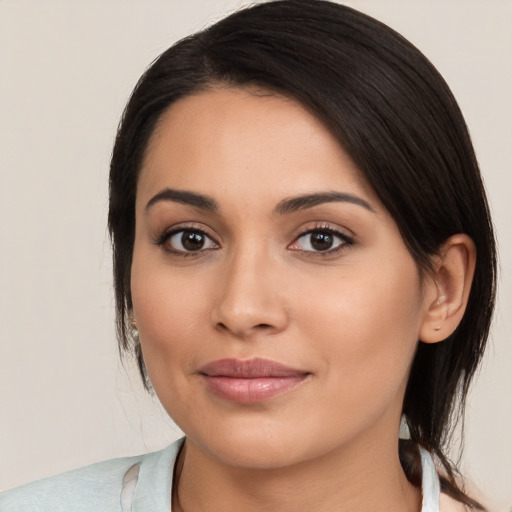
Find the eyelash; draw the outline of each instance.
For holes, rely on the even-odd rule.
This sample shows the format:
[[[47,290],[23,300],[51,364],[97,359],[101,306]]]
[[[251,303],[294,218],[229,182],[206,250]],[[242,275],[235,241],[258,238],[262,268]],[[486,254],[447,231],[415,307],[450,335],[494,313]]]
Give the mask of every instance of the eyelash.
[[[215,250],[219,247],[218,243],[202,228],[194,226],[181,226],[164,232],[154,241],[155,245],[163,247],[166,252],[182,257],[196,257],[207,251]],[[325,224],[321,224],[301,232],[288,247],[295,245],[301,239],[314,233],[327,234],[339,239],[341,243],[332,249],[328,249],[324,251],[319,251],[299,249],[290,249],[298,252],[311,255],[315,257],[324,257],[335,254],[346,249],[354,244],[354,239],[334,228]],[[199,249],[195,251],[178,250],[170,248],[166,246],[167,242],[174,236],[180,233],[186,232],[198,234],[214,243],[217,247],[203,249]]]
[[[191,225],[192,226],[180,226],[163,232],[154,242],[157,246],[161,246],[168,253],[182,257],[196,257],[207,251],[216,249],[218,247],[206,249],[200,249],[196,251],[186,251],[178,250],[167,247],[167,242],[174,236],[178,234],[187,232],[192,233],[199,234],[203,237],[213,242],[218,246],[217,242],[203,229],[199,227]]]
[[[293,249],[304,254],[309,254],[315,257],[328,257],[347,249],[355,243],[353,238],[330,226],[325,224],[319,224],[299,234],[291,245],[295,245],[300,239],[315,233],[322,234],[327,234],[339,239],[341,242],[338,246],[324,251],[313,251],[309,250]]]

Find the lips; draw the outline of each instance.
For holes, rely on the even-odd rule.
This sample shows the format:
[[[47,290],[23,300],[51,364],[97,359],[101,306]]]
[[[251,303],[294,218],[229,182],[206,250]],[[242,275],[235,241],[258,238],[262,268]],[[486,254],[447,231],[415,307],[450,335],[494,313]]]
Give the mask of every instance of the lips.
[[[256,358],[249,360],[225,359],[212,362],[201,368],[198,373],[202,378],[210,392],[224,399],[235,402],[247,404],[256,403],[269,399],[295,388],[307,379],[310,373],[305,371],[289,367],[270,360]]]

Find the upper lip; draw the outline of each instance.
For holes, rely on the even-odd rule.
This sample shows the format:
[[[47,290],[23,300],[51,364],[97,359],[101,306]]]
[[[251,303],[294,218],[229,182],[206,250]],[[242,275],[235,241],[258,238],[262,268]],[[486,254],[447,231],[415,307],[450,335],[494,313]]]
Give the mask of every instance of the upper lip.
[[[246,379],[255,378],[281,378],[302,376],[308,374],[309,372],[287,366],[281,363],[266,359],[260,358],[255,358],[247,360],[243,360],[231,358],[227,358],[211,362],[200,368],[199,373],[211,377],[225,377]]]

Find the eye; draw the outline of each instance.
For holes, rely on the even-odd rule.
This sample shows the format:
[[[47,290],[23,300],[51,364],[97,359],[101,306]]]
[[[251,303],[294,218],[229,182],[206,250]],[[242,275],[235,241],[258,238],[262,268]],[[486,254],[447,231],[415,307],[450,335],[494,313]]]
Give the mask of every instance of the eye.
[[[218,248],[218,244],[209,236],[204,231],[197,229],[180,229],[167,232],[157,241],[157,244],[166,247],[164,248],[170,252],[179,253],[189,253],[198,252],[206,250]]]
[[[351,239],[345,235],[331,228],[315,228],[300,235],[289,248],[293,250],[308,252],[327,253],[333,252],[353,243]]]

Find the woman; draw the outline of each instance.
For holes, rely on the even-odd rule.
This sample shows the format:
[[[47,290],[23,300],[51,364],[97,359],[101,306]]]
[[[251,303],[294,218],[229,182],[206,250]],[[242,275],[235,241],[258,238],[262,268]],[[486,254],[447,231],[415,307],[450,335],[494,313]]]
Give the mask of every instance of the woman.
[[[144,456],[105,462],[0,495],[1,510],[191,510],[432,510],[481,506],[463,491],[445,452],[451,420],[461,409],[485,346],[495,294],[495,248],[487,202],[464,120],[446,84],[427,60],[398,34],[376,21],[349,8],[316,0],[273,2],[244,10],[173,46],[156,61],[139,82],[126,109],[111,160],[109,225],[114,247],[114,273],[121,347],[137,352],[141,374],[187,437],[166,450]],[[397,442],[401,418],[408,425],[410,440]],[[438,463],[442,496],[432,456]]]

